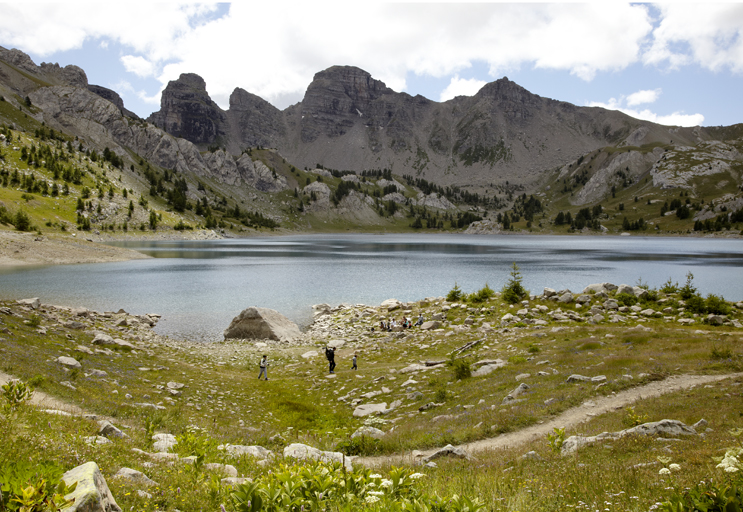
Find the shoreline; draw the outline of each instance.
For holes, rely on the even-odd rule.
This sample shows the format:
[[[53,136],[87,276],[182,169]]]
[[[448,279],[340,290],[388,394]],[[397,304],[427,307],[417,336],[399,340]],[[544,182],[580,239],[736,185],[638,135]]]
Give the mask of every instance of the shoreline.
[[[261,237],[324,235],[404,235],[415,236],[421,234],[431,235],[502,236],[533,236],[620,237],[628,235],[601,233],[567,233],[512,231],[506,232],[453,233],[429,232],[410,233],[322,232],[264,232],[232,234],[223,235],[213,230],[201,230],[184,232],[168,231],[135,233],[127,234],[93,233],[82,232],[63,235],[55,233],[38,235],[37,233],[0,230],[0,268],[23,267],[41,265],[59,265],[93,263],[107,263],[152,258],[147,255],[134,250],[109,244],[110,242],[163,241],[198,241],[232,239],[245,239]],[[739,233],[725,232],[720,234],[712,233],[661,234],[633,233],[629,237],[642,238],[681,238],[739,240],[743,239]]]

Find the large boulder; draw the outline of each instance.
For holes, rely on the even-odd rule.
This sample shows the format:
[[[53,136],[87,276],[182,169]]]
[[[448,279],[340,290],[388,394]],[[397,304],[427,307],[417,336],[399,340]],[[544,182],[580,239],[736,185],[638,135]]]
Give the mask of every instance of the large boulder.
[[[313,447],[299,443],[294,443],[284,448],[283,454],[285,458],[293,458],[301,460],[316,460],[326,462],[337,462],[343,464],[348,472],[353,470],[351,458],[345,456],[340,452],[336,452],[322,451]]]
[[[352,439],[359,437],[369,437],[375,439],[380,439],[385,436],[385,432],[379,429],[369,426],[362,426],[354,432],[351,436]]]
[[[275,310],[257,307],[248,307],[233,319],[230,325],[224,332],[225,339],[233,338],[244,339],[267,339],[279,341],[290,341],[301,336],[301,332],[296,324]]]
[[[75,499],[71,506],[64,509],[65,512],[121,512],[121,509],[116,502],[110,491],[104,478],[95,462],[89,462],[72,469],[62,475],[62,479],[68,487],[77,481],[77,486],[73,492],[65,496],[66,499]]]
[[[382,402],[382,403],[358,405],[355,409],[353,413],[353,417],[364,417],[373,414],[384,414],[387,410],[387,402]]]

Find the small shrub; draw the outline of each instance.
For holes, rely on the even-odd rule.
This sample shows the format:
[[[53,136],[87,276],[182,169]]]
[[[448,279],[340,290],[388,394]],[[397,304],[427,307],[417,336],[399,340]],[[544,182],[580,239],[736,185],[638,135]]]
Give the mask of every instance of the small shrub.
[[[678,293],[679,289],[678,282],[672,282],[670,276],[669,279],[661,286],[660,291],[663,293],[669,294]]]
[[[28,380],[28,385],[32,388],[37,388],[41,386],[44,382],[45,380],[45,376],[38,374]]]
[[[642,296],[639,300],[643,303],[656,302],[659,298],[658,291],[654,289],[647,289],[647,293]]]
[[[447,293],[446,300],[449,302],[456,302],[462,299],[463,294],[461,289],[455,281],[454,287]]]
[[[28,321],[25,323],[30,326],[34,328],[38,327],[41,323],[41,317],[37,314],[32,314]]]
[[[478,291],[468,296],[468,301],[474,303],[481,303],[486,301],[495,296],[495,292],[487,284]]]
[[[515,356],[510,356],[508,360],[510,363],[515,364],[523,363],[527,362],[527,358],[523,356],[517,355],[513,355]]]
[[[454,359],[453,356],[447,364],[452,368],[455,381],[465,379],[470,377],[472,372],[469,360],[465,359]]]
[[[504,286],[502,290],[502,299],[508,303],[514,304],[522,300],[528,293],[522,285],[522,277],[519,271],[519,268],[514,261],[510,275],[509,281]]]
[[[446,402],[450,395],[444,387],[440,387],[440,388],[436,390],[433,397],[433,401],[437,403],[441,403]]]
[[[628,406],[624,409],[627,413],[624,423],[629,425],[631,427],[637,426],[647,422],[648,420],[648,414],[637,414],[633,406]]]
[[[689,271],[686,276],[686,282],[684,286],[679,290],[680,295],[682,299],[687,300],[691,298],[696,295],[697,289],[692,285],[693,279],[693,274]]]
[[[20,380],[13,380],[1,386],[4,402],[3,407],[6,412],[11,412],[23,405],[26,402],[30,400],[33,395],[33,390],[22,381]]]
[[[548,444],[550,448],[555,454],[560,452],[565,440],[565,428],[554,428],[552,433],[548,433],[547,436]]]
[[[725,301],[723,297],[712,294],[709,294],[705,302],[706,312],[717,315],[727,315],[731,314],[732,310],[731,306]]]
[[[686,310],[692,313],[701,314],[706,313],[706,306],[705,302],[703,298],[697,295],[694,295],[686,299]]]
[[[637,304],[638,300],[636,296],[625,293],[620,293],[615,296],[615,299],[619,305],[624,306],[632,306]]]

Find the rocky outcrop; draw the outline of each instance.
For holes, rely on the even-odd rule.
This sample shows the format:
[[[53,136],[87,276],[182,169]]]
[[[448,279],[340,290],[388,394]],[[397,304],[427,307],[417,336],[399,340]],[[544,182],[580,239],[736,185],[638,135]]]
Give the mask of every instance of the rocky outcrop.
[[[227,134],[227,118],[223,111],[211,99],[206,90],[206,82],[199,76],[192,73],[184,73],[176,80],[170,81],[161,94],[161,109],[149,116],[148,121],[172,135],[179,138],[183,138],[197,145],[204,146],[214,144],[222,145],[226,142]]]
[[[140,118],[134,113],[125,108],[123,100],[119,95],[119,94],[112,90],[101,86],[91,84],[87,86],[88,90],[114,104],[124,116],[130,117],[136,119]]]
[[[301,332],[296,324],[275,310],[257,307],[248,307],[233,319],[230,325],[224,332],[225,339],[233,338],[242,339],[266,339],[280,341],[290,341],[301,336]]]

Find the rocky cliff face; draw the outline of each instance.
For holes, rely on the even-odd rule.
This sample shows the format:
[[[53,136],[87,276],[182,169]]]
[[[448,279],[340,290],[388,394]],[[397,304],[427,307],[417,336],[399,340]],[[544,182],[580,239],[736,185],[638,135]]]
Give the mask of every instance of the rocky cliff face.
[[[178,80],[171,81],[162,93],[160,111],[154,113],[147,119],[151,123],[176,137],[183,138],[195,144],[204,146],[213,144],[224,145],[227,141],[227,119],[223,111],[211,99],[206,91],[205,81],[199,76],[195,74],[182,74]]]
[[[278,147],[281,141],[287,137],[287,131],[283,115],[280,110],[261,98],[240,88],[236,88],[231,95],[229,109],[226,113],[230,129],[232,143],[229,148],[232,152],[237,153],[247,147]]]
[[[170,83],[163,94],[161,110],[150,117],[151,121],[173,135],[187,139],[202,148],[217,143],[236,156],[247,147],[274,147],[298,167],[312,167],[319,163],[328,168],[355,170],[390,168],[396,173],[418,176],[442,185],[481,186],[506,182],[536,186],[546,171],[559,167],[583,154],[605,146],[640,145],[652,142],[698,142],[701,135],[688,129],[670,128],[634,119],[615,111],[578,106],[537,96],[505,78],[487,84],[474,97],[460,97],[440,103],[394,91],[365,71],[353,66],[334,66],[316,74],[301,103],[280,111],[255,95],[238,88],[231,94],[229,111],[223,111],[210,100],[202,78],[188,74]]]

